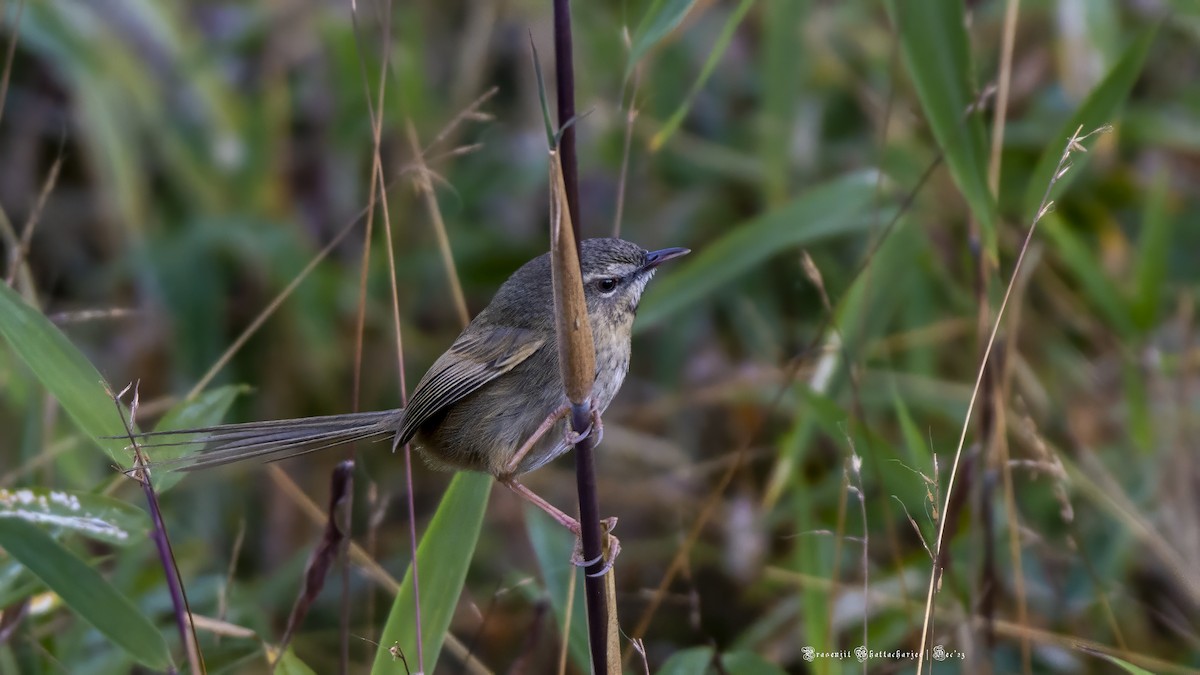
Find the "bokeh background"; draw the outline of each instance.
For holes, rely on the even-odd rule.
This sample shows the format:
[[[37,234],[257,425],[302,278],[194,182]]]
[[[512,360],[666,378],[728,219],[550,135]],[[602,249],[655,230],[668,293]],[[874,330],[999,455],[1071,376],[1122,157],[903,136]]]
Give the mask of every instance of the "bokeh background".
[[[1199,364],[1195,315],[1200,266],[1200,9],[1187,0],[996,0],[912,9],[872,1],[575,2],[574,13],[582,230],[588,236],[619,234],[646,247],[690,246],[693,256],[661,271],[641,309],[630,376],[609,412],[597,462],[602,512],[620,517],[617,605],[626,634],[657,604],[643,637],[650,672],[850,672],[864,668],[853,657],[805,659],[803,649],[917,649],[937,529],[946,521],[946,562],[930,642],[965,655],[935,665],[938,672],[1186,671],[1200,667],[1200,468],[1196,456]],[[372,111],[379,112],[406,380],[410,387],[462,328],[407,126],[423,149],[466,304],[473,315],[517,266],[547,249],[547,152],[531,41],[547,74],[554,67],[550,2],[494,1],[153,3],[140,0],[0,0],[4,74],[0,112],[0,248],[6,280],[42,310],[116,388],[139,379],[143,427],[178,405],[236,339],[347,225],[358,222],[205,385],[229,422],[397,407],[400,391],[382,213],[375,213],[365,276],[362,257],[373,154]],[[323,528],[263,465],[186,475],[161,503],[193,610],[278,641]],[[528,513],[511,493],[495,489],[450,627],[457,645],[442,654],[436,672],[556,672],[568,541]],[[102,493],[143,509],[142,494],[80,430],[14,350],[0,350],[0,485]],[[124,673],[139,667],[10,557],[0,554],[0,672]],[[403,459],[380,446],[358,448],[352,535],[396,579],[410,560]],[[54,532],[157,624],[182,663],[162,568],[147,538],[118,547],[68,530]],[[957,466],[955,455],[985,344],[1024,238],[1076,120],[1102,132],[1083,141],[1025,255]],[[319,673],[338,672],[342,591],[336,572],[292,639],[295,657]],[[354,565],[348,584],[351,672],[366,672],[393,595]],[[211,672],[268,672],[258,640],[200,631]],[[322,507],[338,449],[278,465]],[[573,511],[573,462],[566,457],[527,478],[531,488]],[[414,463],[417,532],[424,531],[450,479]],[[911,657],[870,660],[869,672],[913,672]],[[577,620],[566,670],[586,673]],[[679,550],[687,562],[662,596],[655,591]],[[1011,59],[1004,56],[1005,13],[1016,11]],[[999,153],[991,151],[999,99],[1006,113]],[[364,289],[366,323],[360,345],[355,322]],[[953,466],[957,468],[949,514],[942,511]],[[961,26],[926,20],[962,14]]]

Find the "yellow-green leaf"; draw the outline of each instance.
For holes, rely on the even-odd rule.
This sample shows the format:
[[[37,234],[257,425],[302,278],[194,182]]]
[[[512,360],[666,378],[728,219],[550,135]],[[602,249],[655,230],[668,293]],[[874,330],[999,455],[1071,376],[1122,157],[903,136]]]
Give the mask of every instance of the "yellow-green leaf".
[[[490,475],[471,472],[461,472],[454,477],[420,543],[417,556],[420,585],[420,622],[424,652],[424,672],[435,672],[436,662],[460,595],[479,535],[489,495],[494,481]],[[412,569],[411,565],[404,577],[379,641],[380,646],[372,670],[372,675],[392,675],[403,670],[388,651],[390,646],[397,643],[415,673],[417,655],[415,602]]]
[[[1067,141],[1076,130],[1082,128],[1082,133],[1088,133],[1103,125],[1111,123],[1126,100],[1143,66],[1158,29],[1157,23],[1142,32],[1125,51],[1123,55],[1104,79],[1088,96],[1081,106],[1060,128],[1051,138],[1040,158],[1032,175],[1026,192],[1024,208],[1027,219],[1032,219],[1036,214],[1048,184],[1053,177]],[[1063,176],[1058,183],[1058,191],[1079,171],[1072,171]]]
[[[890,0],[889,7],[897,28],[904,62],[914,85],[928,124],[944,155],[951,175],[983,230],[987,252],[994,260],[997,250],[995,204],[987,183],[987,147],[983,125],[977,110],[971,109],[977,97],[962,2],[916,2]]]
[[[110,396],[106,392],[101,374],[61,331],[36,310],[28,305],[8,286],[0,283],[0,332],[18,356],[57,400],[83,433],[89,437],[106,452],[115,464],[122,466],[129,464],[129,454],[123,449],[127,442],[120,438],[104,438],[126,433],[124,427]]]

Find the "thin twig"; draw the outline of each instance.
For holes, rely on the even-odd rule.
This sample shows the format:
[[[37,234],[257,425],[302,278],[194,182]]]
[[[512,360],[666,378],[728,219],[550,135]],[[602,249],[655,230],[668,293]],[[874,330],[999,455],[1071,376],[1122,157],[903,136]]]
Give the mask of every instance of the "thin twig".
[[[20,23],[25,5],[25,0],[18,0],[15,17],[10,28],[11,34],[6,51],[3,73],[0,77],[0,121],[2,121],[8,91],[17,42],[20,34]]]
[[[432,222],[444,268],[448,279],[458,317],[464,327],[469,323],[470,317],[452,253],[446,227],[439,208],[428,170],[424,162],[422,152],[416,132],[411,120],[406,120],[406,131],[417,169],[414,181],[417,188],[422,194]]]
[[[143,310],[116,307],[107,309],[91,309],[60,312],[47,315],[47,319],[59,326],[97,321],[112,320],[128,318],[138,318],[144,314]]]
[[[207,672],[199,648],[194,626],[191,620],[191,611],[178,567],[169,539],[157,496],[152,486],[150,472],[146,467],[147,461],[137,441],[137,435],[133,429],[139,402],[137,383],[128,385],[118,394],[114,394],[105,381],[103,385],[117,409],[134,453],[134,468],[127,474],[141,485],[146,496],[153,525],[153,538],[163,567],[181,640],[185,648],[192,673],[201,674]],[[119,400],[132,389],[133,393],[128,419]]]
[[[488,121],[493,119],[492,115],[480,111],[481,107],[499,92],[499,86],[493,86],[478,97],[462,110],[444,126],[434,138],[423,150],[415,153],[419,156],[425,158],[433,148],[443,142],[466,121]],[[424,159],[428,162],[432,162],[434,157],[440,157],[440,155]]]
[[[412,579],[415,614],[414,618],[418,668],[421,673],[425,673],[420,599],[415,512],[415,501],[412,477],[411,444],[405,443],[404,448],[405,472],[407,491]],[[389,277],[389,285],[391,289],[393,328],[396,340],[397,364],[402,407],[407,407],[407,388],[404,364],[404,351],[399,306],[397,279],[392,227],[387,197],[381,199]],[[379,174],[380,183],[383,183],[382,166],[376,163],[376,169]]]
[[[59,144],[55,159],[44,181],[33,208],[26,220],[18,245],[12,253],[12,260],[6,281],[11,286],[14,282],[18,270],[22,265],[29,253],[34,232],[42,214],[46,203],[58,180],[64,157],[66,137],[64,132]]]
[[[352,391],[352,411],[357,412],[360,406],[363,346],[365,328],[366,298],[376,200],[379,196],[379,182],[382,178],[381,164],[382,122],[386,97],[387,67],[380,69],[376,99],[373,104],[363,50],[356,48],[364,94],[372,129],[372,168],[368,188],[367,220],[364,235],[360,266],[358,305],[355,329],[355,350]],[[349,667],[349,574],[345,559],[347,543],[340,548],[342,597],[341,618],[341,674],[347,675]],[[389,0],[384,6],[385,14],[381,22],[382,36],[382,60],[386,65],[391,46],[391,16],[392,4]],[[362,44],[357,17],[357,4],[351,1],[351,16],[356,46]],[[347,536],[344,542],[349,542],[353,503],[351,498],[345,509]],[[347,451],[348,460],[354,461],[358,444],[351,444]],[[367,606],[373,610],[373,599]]]

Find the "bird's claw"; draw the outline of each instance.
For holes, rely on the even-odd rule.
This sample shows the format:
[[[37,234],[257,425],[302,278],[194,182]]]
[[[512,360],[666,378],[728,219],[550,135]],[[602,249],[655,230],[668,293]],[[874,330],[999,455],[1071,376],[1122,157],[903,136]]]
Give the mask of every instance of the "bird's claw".
[[[590,419],[588,427],[582,432],[577,433],[568,426],[565,435],[565,440],[568,445],[575,445],[592,435],[593,431],[596,435],[593,447],[599,446],[602,441],[604,431],[599,410],[592,406]]]
[[[602,547],[605,551],[591,560],[583,560],[582,539],[576,539],[576,546],[571,558],[572,564],[585,569],[603,561],[604,565],[599,571],[586,573],[589,578],[601,578],[613,568],[615,561],[621,550],[620,539],[610,534],[617,522],[617,517],[610,517],[601,521],[602,531]]]

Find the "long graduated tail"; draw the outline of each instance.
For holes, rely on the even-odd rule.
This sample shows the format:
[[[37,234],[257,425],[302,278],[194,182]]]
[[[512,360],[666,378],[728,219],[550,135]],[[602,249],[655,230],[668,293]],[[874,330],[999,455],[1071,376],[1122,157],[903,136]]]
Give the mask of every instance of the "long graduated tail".
[[[246,423],[188,429],[150,432],[141,435],[139,440],[149,440],[142,447],[151,451],[151,467],[190,471],[210,468],[250,459],[276,461],[361,440],[388,438],[395,435],[403,419],[403,409]],[[154,448],[179,447],[183,446],[203,446],[200,451],[176,458],[153,461]]]

